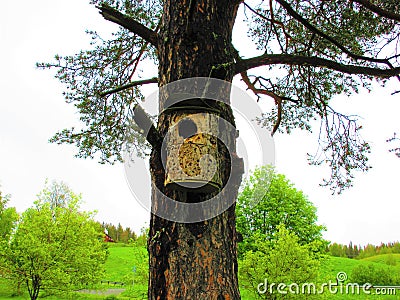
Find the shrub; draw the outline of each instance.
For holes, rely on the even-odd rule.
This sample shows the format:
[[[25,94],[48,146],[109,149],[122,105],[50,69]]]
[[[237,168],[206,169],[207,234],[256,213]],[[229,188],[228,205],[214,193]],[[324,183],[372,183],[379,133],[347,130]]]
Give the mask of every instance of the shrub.
[[[361,264],[357,266],[352,270],[351,277],[352,281],[357,283],[362,284],[368,283],[374,285],[396,285],[400,284],[400,278],[397,272],[393,271],[397,269],[392,267],[378,264],[376,263],[370,263],[368,264]]]
[[[278,232],[274,235],[272,240],[268,241],[259,239],[256,242],[257,251],[247,251],[244,256],[239,272],[240,281],[244,287],[249,288],[262,298],[267,299],[311,299],[312,295],[304,294],[280,294],[274,289],[270,294],[269,286],[273,283],[277,284],[283,283],[288,285],[294,283],[300,285],[307,282],[316,282],[318,272],[319,262],[315,255],[307,245],[300,245],[298,239],[295,234],[290,232],[282,225],[278,227]],[[267,279],[268,287],[265,292],[258,293],[258,288],[260,284],[264,283]],[[265,287],[265,283],[261,289],[262,291]]]

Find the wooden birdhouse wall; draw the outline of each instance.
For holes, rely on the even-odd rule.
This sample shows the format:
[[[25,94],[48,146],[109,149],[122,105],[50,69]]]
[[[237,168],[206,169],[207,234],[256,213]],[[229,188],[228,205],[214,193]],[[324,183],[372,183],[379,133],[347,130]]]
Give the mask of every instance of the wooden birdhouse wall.
[[[195,114],[186,114],[176,115],[170,128],[166,148],[167,152],[166,161],[166,174],[165,185],[173,189],[201,193],[208,193],[220,190],[222,183],[222,177],[220,165],[220,156],[218,150],[217,136],[219,127],[218,124],[218,117],[210,113],[197,113]]]

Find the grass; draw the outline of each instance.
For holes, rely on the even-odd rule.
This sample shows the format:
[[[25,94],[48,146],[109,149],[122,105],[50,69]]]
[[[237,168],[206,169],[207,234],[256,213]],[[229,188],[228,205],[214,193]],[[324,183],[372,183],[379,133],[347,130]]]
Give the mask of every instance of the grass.
[[[143,247],[135,247],[118,244],[110,244],[109,251],[109,256],[106,262],[105,266],[106,272],[105,279],[112,281],[124,282],[131,279],[135,267],[137,272],[138,267],[144,264],[147,264],[147,250]]]
[[[72,293],[69,295],[45,296],[39,297],[47,300],[92,299],[146,299],[147,291],[147,252],[145,247],[135,247],[122,244],[109,244],[109,255],[105,265],[106,272],[103,280],[113,282],[122,282],[126,284],[123,286],[103,283],[100,288],[104,290],[115,288],[125,288],[126,290],[116,298],[109,296],[92,294]],[[19,300],[23,300],[30,299],[28,293],[26,292],[18,296],[14,296],[13,288],[7,280],[0,278],[0,299]],[[24,291],[24,287],[20,288]]]
[[[120,282],[124,282],[126,285],[126,291],[120,296],[131,297],[134,299],[147,299],[147,288],[148,256],[146,248],[143,246],[139,246],[135,247],[118,244],[110,244],[109,251],[109,256],[105,265],[106,272],[105,276],[105,280]]]
[[[348,278],[344,284],[350,283],[354,283],[354,280],[352,278],[352,270],[359,265],[368,264],[372,262],[378,263],[386,265],[386,258],[383,254],[366,259],[358,260],[354,259],[334,257],[329,257],[321,263],[320,274],[319,282],[326,282],[330,280],[333,282],[336,280],[336,275],[340,272],[345,272]],[[341,299],[345,300],[350,299],[385,300],[389,300],[400,299],[400,290],[397,290],[397,295],[376,295],[374,290],[370,295],[364,294],[361,290],[359,295],[348,295],[344,293],[329,294],[326,299]],[[399,269],[393,267],[393,272],[398,272]],[[400,263],[400,256],[398,256],[399,260]]]
[[[125,291],[117,297],[74,293],[70,295],[60,296],[48,296],[44,298],[48,300],[87,299],[147,299],[147,252],[144,246],[136,247],[117,244],[110,244],[109,255],[105,266],[106,270],[104,280],[115,282],[124,282]],[[336,276],[338,272],[345,272],[348,276],[347,282],[352,282],[351,276],[353,268],[361,264],[367,264],[374,263],[387,265],[388,261],[394,262],[395,266],[391,266],[394,272],[400,272],[400,254],[384,254],[360,260],[335,257],[328,257],[322,261],[318,283],[336,281]],[[397,291],[398,296],[391,296],[367,295],[363,294],[357,295],[335,294],[325,293],[316,299],[348,300],[346,299],[365,300],[391,300],[400,299],[400,290]],[[4,279],[0,278],[0,299],[17,300],[22,300],[29,299],[28,295],[26,292],[21,296],[12,296],[13,292],[8,282]],[[251,300],[258,299],[252,290],[241,288],[242,300]],[[103,289],[113,288],[113,285],[102,284]]]
[[[361,260],[327,256],[321,263],[319,275],[316,285],[318,287],[323,283],[328,283],[329,281],[336,284],[336,277],[339,272],[345,272],[349,279],[343,284],[353,283],[352,276],[352,269],[360,265],[367,264],[372,262],[386,265],[387,258],[386,255],[380,255]],[[347,294],[346,293],[345,287],[342,294],[339,289],[338,294],[331,294],[327,289],[323,295],[317,295],[316,299],[341,300],[347,300],[351,299],[360,300],[391,300],[400,299],[400,290],[397,290],[397,295],[370,295],[364,294],[361,290],[359,295]],[[249,289],[241,289],[242,300],[250,300],[259,299],[253,291]],[[400,272],[400,255],[396,255],[396,260],[398,260],[396,267],[392,267],[394,272]]]
[[[400,254],[396,254],[383,254],[370,257],[362,259],[362,261],[378,263],[391,265],[393,266],[397,266],[400,270]]]

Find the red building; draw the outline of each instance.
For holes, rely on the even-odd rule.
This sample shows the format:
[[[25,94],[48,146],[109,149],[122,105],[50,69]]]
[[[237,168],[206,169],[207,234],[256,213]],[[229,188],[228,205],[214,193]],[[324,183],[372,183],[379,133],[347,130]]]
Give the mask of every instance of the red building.
[[[116,242],[106,233],[104,233],[104,242]]]

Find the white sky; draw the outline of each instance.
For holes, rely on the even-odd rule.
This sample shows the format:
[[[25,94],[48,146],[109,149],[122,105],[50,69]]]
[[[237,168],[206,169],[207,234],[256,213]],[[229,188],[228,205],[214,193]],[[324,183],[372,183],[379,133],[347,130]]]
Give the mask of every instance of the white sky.
[[[32,205],[37,193],[42,189],[46,178],[66,181],[75,192],[82,193],[85,202],[84,209],[98,211],[97,220],[131,227],[137,232],[148,223],[149,215],[134,199],[126,182],[122,164],[113,166],[101,165],[95,161],[74,158],[75,146],[49,144],[48,139],[58,130],[78,124],[78,117],[72,105],[65,104],[62,94],[63,88],[53,76],[54,72],[42,71],[35,69],[35,62],[50,61],[56,53],[63,55],[72,54],[89,47],[89,40],[84,31],[88,29],[107,32],[116,26],[102,19],[95,8],[84,1],[27,0],[23,1],[8,1],[3,3],[0,21],[0,57],[1,61],[0,84],[0,176],[1,190],[12,195],[10,205],[21,211]],[[277,171],[283,173],[301,189],[318,208],[319,222],[327,226],[326,238],[335,242],[360,244],[399,241],[400,211],[399,180],[400,160],[387,151],[391,147],[384,142],[395,131],[400,132],[399,116],[400,108],[400,95],[390,96],[390,92],[400,88],[400,84],[393,82],[397,85],[385,89],[377,88],[370,94],[364,93],[350,97],[337,97],[333,103],[340,111],[357,114],[363,117],[363,137],[371,143],[373,152],[369,159],[374,168],[366,174],[360,173],[356,175],[355,186],[340,196],[331,196],[329,189],[318,187],[326,168],[307,166],[306,152],[313,153],[316,148],[316,136],[297,131],[290,136],[275,135]],[[251,56],[251,51],[244,42],[243,31],[238,30],[235,39]]]

